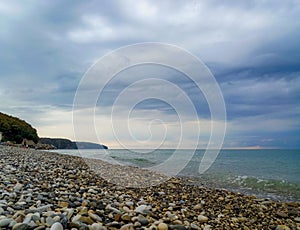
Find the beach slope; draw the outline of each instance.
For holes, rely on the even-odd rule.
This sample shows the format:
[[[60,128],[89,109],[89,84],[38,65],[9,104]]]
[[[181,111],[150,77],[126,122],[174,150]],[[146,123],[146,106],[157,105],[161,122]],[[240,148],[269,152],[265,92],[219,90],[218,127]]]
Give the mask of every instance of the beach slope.
[[[218,229],[300,229],[300,205],[296,202],[282,203],[231,192],[224,190],[217,190],[189,185],[185,180],[177,178],[171,178],[163,183],[150,187],[130,188],[114,184],[114,178],[110,181],[104,179],[81,158],[54,153],[25,149],[0,146],[0,228],[7,229],[90,229]],[[140,169],[113,165],[97,160],[98,168],[103,164],[103,171],[115,175],[116,179],[128,184],[132,179],[126,172]],[[140,171],[152,177],[160,177],[161,175],[142,170]],[[123,174],[124,178],[120,178]]]

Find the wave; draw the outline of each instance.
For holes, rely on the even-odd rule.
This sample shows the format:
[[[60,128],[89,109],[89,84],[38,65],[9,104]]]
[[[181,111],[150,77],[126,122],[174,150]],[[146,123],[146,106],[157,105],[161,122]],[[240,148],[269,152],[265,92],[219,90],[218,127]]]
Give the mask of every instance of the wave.
[[[220,173],[214,173],[208,174],[209,173],[198,176],[186,175],[180,175],[183,177],[189,178],[192,183],[198,186],[202,186],[220,189],[225,189],[236,192],[240,192],[247,195],[254,195],[258,197],[265,198],[269,198],[274,200],[287,201],[300,201],[300,183],[296,182],[289,182],[284,180],[264,179],[243,175],[236,175]]]

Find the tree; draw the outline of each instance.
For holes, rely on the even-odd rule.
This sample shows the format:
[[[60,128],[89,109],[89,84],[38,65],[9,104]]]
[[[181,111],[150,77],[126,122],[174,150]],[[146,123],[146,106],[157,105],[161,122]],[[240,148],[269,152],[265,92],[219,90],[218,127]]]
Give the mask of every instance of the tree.
[[[20,119],[0,112],[0,132],[1,130],[3,136],[2,141],[12,141],[18,144],[20,144],[24,138],[31,140],[37,143],[39,139],[36,129],[35,129],[29,124],[23,120]]]

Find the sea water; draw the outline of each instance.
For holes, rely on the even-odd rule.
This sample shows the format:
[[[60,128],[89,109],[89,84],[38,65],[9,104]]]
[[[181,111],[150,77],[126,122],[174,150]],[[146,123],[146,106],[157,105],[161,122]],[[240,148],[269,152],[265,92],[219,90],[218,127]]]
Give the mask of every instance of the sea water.
[[[221,150],[218,156],[210,168],[204,174],[199,174],[199,166],[204,154],[205,150],[176,150],[178,156],[184,160],[185,156],[192,156],[185,168],[178,173],[178,176],[184,177],[188,177],[191,183],[202,186],[217,188],[223,188],[234,191],[241,192],[248,195],[253,195],[285,201],[300,201],[300,150],[284,150],[262,149],[260,150]],[[167,160],[171,157],[175,150],[170,149],[148,150],[117,150],[113,149],[105,150],[87,150],[81,149],[80,151],[76,150],[55,150],[55,152],[92,158],[101,159],[116,164],[122,164],[135,166],[143,168],[148,168],[159,164]]]

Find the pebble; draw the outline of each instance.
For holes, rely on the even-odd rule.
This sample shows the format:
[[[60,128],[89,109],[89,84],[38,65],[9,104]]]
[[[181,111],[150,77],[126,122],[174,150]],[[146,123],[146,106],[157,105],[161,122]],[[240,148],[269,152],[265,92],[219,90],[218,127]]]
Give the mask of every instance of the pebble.
[[[157,229],[160,230],[168,230],[168,225],[164,223],[159,223]]]
[[[0,227],[5,227],[9,225],[13,220],[14,219],[7,218],[3,218],[5,219],[1,219],[0,222]]]
[[[26,230],[30,228],[30,226],[28,224],[24,223],[18,223],[14,225],[12,229],[13,230]]]
[[[100,217],[96,214],[89,212],[88,213],[89,217],[94,220],[100,222],[102,222],[102,218]]]
[[[289,215],[283,212],[278,211],[276,214],[278,216],[283,218],[287,218],[288,216]]]
[[[141,223],[141,225],[148,225],[149,224],[149,220],[145,217],[143,215],[139,215],[137,220],[139,220],[137,221]]]
[[[207,222],[208,221],[208,217],[202,215],[198,215],[198,221],[201,223]]]
[[[164,230],[173,229],[177,230],[192,229],[196,230],[225,229],[275,229],[279,230],[300,229],[300,206],[299,202],[286,203],[247,196],[227,191],[198,187],[185,182],[185,179],[171,178],[165,183],[152,187],[126,188],[107,181],[96,175],[82,158],[51,153],[11,148],[0,146],[0,228],[18,230],[58,230],[65,229],[90,230],[125,229]],[[101,161],[101,170],[106,173],[113,173],[116,179],[120,175],[133,172],[146,173],[151,178],[152,172],[125,166],[114,166]],[[123,178],[125,185],[131,184],[138,176]],[[92,160],[93,164],[99,160]]]
[[[206,226],[202,229],[205,230],[211,230],[212,228],[211,227],[213,226],[209,225],[204,225]]]
[[[46,218],[46,223],[49,225],[47,226],[52,226],[54,223],[55,222],[52,217],[51,218],[50,216]]]
[[[295,219],[294,217],[294,221],[298,222],[299,224],[300,222],[300,217],[296,217]]]
[[[198,204],[193,207],[194,210],[198,210],[202,209],[202,204]]]
[[[124,213],[121,217],[122,220],[126,221],[130,221],[131,218],[129,214],[127,212],[125,215]]]
[[[147,207],[148,209],[147,205],[143,205],[145,204],[141,205],[137,207],[136,207],[134,211],[137,213],[143,214],[147,214],[148,210]]]
[[[91,218],[83,216],[82,215],[79,219],[80,222],[90,225],[94,223],[94,222]]]
[[[283,225],[278,225],[275,230],[289,230],[291,229],[287,226]]]
[[[119,229],[122,230],[134,230],[133,224],[131,223],[124,225]]]
[[[50,230],[63,230],[64,229],[61,223],[57,222],[55,223],[51,226]]]
[[[193,229],[199,229],[199,228],[196,224],[192,223],[191,222],[190,228]]]
[[[100,224],[96,223],[93,223],[91,226],[91,230],[101,230],[101,228]]]
[[[134,205],[135,204],[131,201],[127,201],[125,202],[126,206],[130,207]]]
[[[172,225],[171,224],[170,229],[177,230],[186,230],[186,227],[183,225]]]

